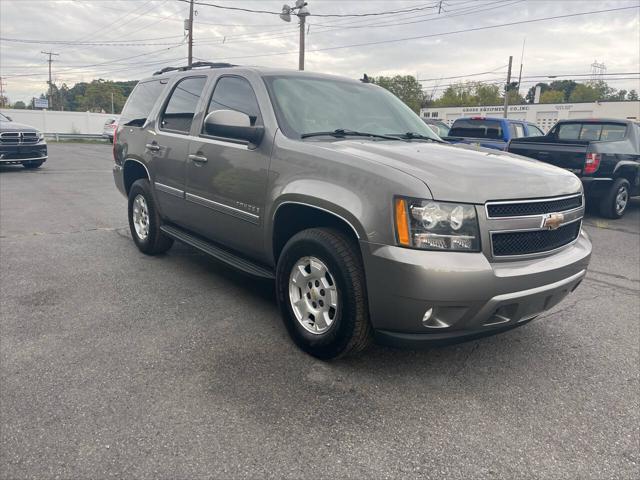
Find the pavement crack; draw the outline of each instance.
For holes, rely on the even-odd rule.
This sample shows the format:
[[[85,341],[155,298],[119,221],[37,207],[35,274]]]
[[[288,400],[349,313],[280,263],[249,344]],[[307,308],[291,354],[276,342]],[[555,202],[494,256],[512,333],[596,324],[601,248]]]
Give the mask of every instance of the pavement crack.
[[[629,295],[637,296],[640,291],[640,288],[635,288],[625,287],[615,283],[602,280],[596,279],[592,277],[586,277],[583,281],[591,282],[607,287],[614,289],[616,292]]]
[[[607,276],[632,282],[636,283],[640,283],[640,279],[633,279],[623,275],[610,273],[596,270],[590,268],[588,273],[595,273],[600,275]]]

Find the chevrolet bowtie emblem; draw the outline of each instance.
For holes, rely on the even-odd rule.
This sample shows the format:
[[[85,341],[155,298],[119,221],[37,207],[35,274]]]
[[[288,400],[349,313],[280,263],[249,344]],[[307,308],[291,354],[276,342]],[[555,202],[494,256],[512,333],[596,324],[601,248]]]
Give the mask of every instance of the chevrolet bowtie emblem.
[[[556,230],[561,226],[564,221],[564,215],[561,213],[551,213],[545,215],[543,219],[542,228],[549,230]]]

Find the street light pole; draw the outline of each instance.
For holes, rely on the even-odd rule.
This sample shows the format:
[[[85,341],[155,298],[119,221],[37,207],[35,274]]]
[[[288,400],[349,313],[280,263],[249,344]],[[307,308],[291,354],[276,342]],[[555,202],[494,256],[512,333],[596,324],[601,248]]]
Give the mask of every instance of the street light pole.
[[[280,17],[283,21],[290,22],[292,13],[299,17],[299,70],[304,70],[305,52],[305,35],[306,17],[310,15],[309,9],[307,7],[307,2],[303,0],[296,0],[294,8],[287,5],[283,5]]]
[[[306,16],[299,16],[300,37],[299,42],[299,70],[302,71],[304,70],[305,50],[305,23]]]
[[[511,55],[509,58],[508,68],[507,81],[506,83],[504,95],[505,95],[504,100],[504,108],[503,117],[506,118],[508,117],[508,109],[509,101],[508,97],[510,86],[511,81],[512,63],[513,58]]]

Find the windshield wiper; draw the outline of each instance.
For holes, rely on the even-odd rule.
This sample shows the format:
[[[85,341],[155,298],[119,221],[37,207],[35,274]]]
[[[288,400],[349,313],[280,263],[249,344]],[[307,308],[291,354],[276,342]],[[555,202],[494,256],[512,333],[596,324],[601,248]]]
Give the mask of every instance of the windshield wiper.
[[[302,139],[317,136],[332,136],[338,138],[343,138],[347,136],[354,136],[375,138],[379,138],[391,140],[399,140],[399,138],[395,136],[377,134],[373,133],[363,132],[345,129],[338,129],[331,131],[315,132],[305,133],[301,135]]]
[[[447,143],[445,141],[428,136],[413,132],[407,132],[403,134],[401,134],[396,136],[396,138],[403,139],[407,139],[411,140],[412,139],[427,140],[439,143]]]

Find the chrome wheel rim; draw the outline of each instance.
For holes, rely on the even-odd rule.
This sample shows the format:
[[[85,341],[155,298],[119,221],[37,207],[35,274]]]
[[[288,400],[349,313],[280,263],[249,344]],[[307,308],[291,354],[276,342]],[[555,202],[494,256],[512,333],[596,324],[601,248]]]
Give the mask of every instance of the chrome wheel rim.
[[[133,222],[136,234],[140,240],[144,240],[148,237],[149,231],[149,217],[147,203],[145,197],[139,193],[135,198],[133,204]]]
[[[619,214],[623,212],[627,206],[628,200],[628,193],[627,188],[623,186],[619,188],[616,196],[615,203],[616,212]]]
[[[326,265],[316,257],[309,256],[299,259],[293,266],[289,281],[289,294],[290,304],[297,321],[305,330],[313,334],[322,334],[329,330],[337,317],[338,311],[338,291],[334,278]]]

